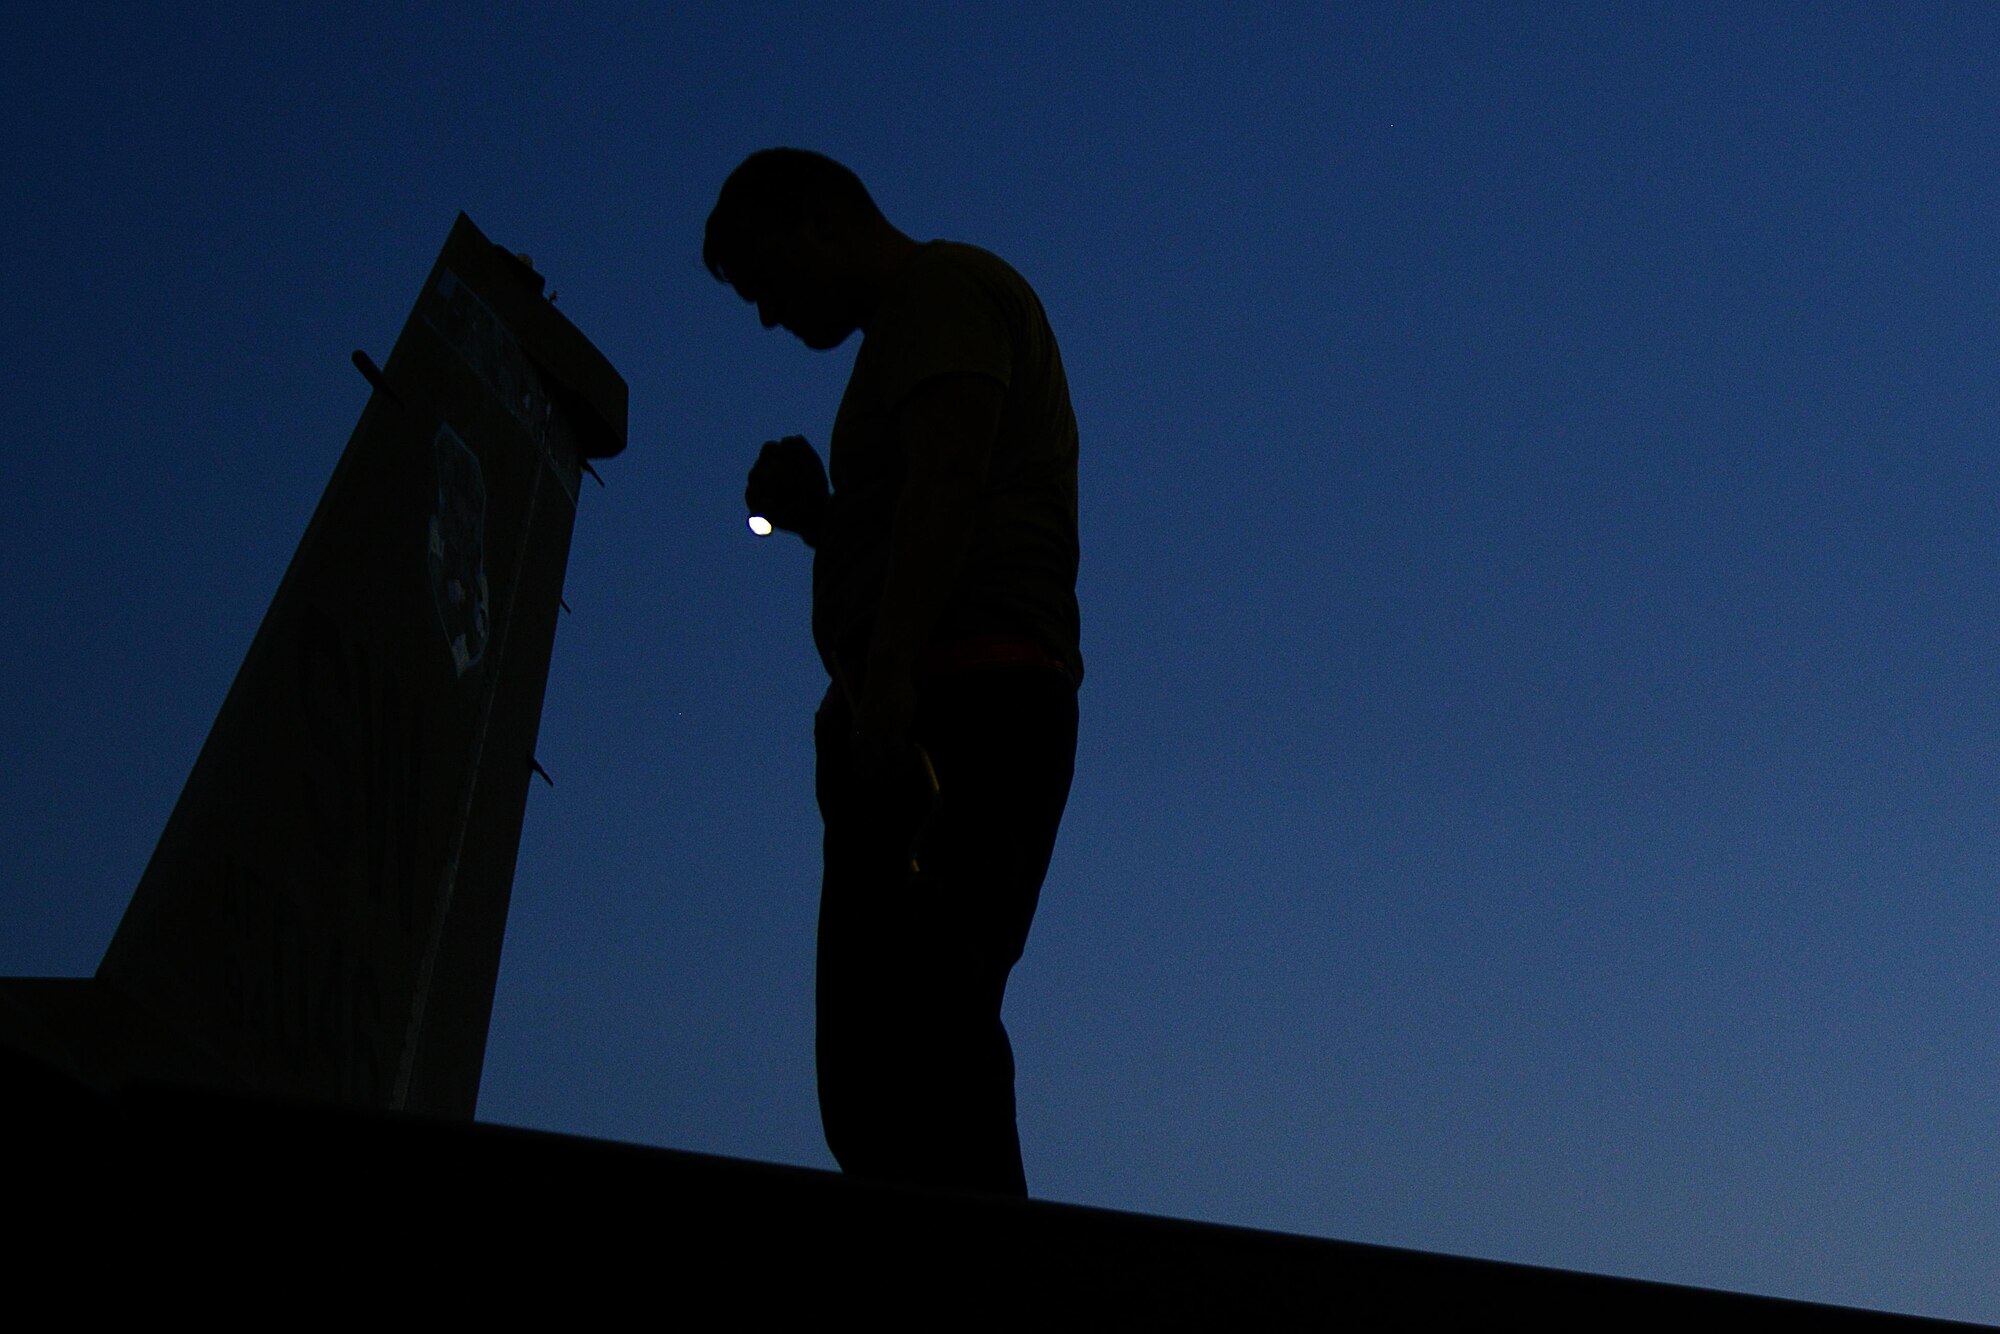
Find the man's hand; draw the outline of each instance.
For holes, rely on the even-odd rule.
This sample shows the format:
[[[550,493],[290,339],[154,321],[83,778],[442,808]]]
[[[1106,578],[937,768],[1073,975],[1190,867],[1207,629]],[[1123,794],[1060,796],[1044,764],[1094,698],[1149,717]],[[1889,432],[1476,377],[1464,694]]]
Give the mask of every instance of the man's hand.
[[[827,475],[819,456],[804,437],[795,435],[765,443],[750,473],[744,496],[749,514],[766,517],[774,527],[798,534],[809,546],[817,547],[829,493]]]
[[[911,874],[919,872],[922,842],[940,805],[940,779],[925,748],[910,740],[887,746],[858,731],[851,740],[853,802],[872,824],[878,836],[905,861]]]

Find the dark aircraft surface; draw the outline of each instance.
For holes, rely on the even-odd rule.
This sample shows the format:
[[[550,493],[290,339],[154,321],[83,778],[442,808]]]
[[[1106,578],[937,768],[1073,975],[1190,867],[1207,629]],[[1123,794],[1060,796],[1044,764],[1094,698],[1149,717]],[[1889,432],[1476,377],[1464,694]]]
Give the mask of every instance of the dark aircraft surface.
[[[474,1124],[477,1088],[581,473],[625,446],[627,392],[619,374],[542,295],[543,279],[460,216],[385,366],[354,354],[374,389],[101,964],[91,979],[0,979],[0,1081],[10,1218],[23,1233],[6,1251],[15,1306],[38,1297],[69,1313],[265,1324],[335,1314],[391,1324],[472,1317],[733,1327],[842,1320],[901,1328],[1605,1328],[1727,1320],[1763,1329],[1929,1326],[1940,1322],[1069,1206],[909,1190],[820,1172]]]

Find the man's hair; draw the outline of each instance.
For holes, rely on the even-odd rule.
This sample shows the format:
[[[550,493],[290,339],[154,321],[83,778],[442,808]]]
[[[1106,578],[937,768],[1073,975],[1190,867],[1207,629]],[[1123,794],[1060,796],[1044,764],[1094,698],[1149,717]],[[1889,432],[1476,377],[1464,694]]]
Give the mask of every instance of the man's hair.
[[[740,269],[751,246],[769,232],[810,220],[824,222],[883,216],[858,177],[849,168],[815,151],[780,147],[754,152],[728,176],[706,224],[702,258],[714,278],[729,283],[731,271]]]

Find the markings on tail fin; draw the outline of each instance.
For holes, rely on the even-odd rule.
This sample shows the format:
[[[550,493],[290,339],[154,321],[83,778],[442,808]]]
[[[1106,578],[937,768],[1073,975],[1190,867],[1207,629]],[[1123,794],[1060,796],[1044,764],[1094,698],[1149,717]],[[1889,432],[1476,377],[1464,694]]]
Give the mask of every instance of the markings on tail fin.
[[[436,508],[429,523],[428,562],[432,595],[457,675],[461,678],[483,658],[492,625],[485,557],[486,485],[478,457],[448,425],[440,424],[433,442],[438,479]]]

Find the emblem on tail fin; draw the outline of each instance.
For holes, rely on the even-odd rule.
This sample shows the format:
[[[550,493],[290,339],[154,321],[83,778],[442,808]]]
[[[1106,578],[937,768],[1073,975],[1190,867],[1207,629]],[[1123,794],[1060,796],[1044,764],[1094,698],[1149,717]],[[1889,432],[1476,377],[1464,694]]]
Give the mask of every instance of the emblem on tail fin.
[[[491,627],[484,548],[486,486],[478,458],[448,425],[440,424],[434,442],[437,476],[437,504],[429,524],[427,560],[433,599],[458,677],[463,677],[483,656]]]

